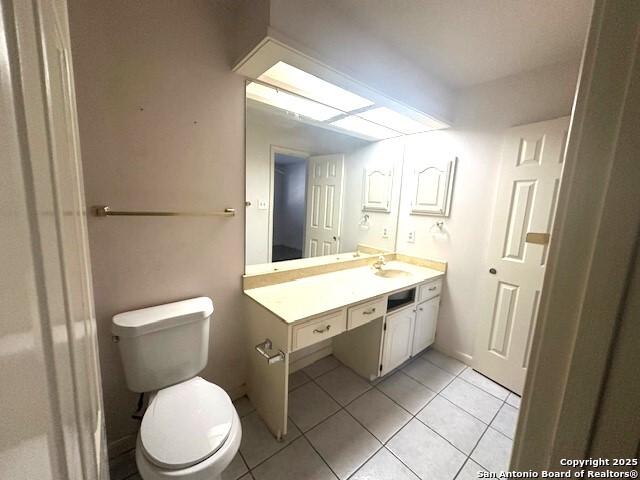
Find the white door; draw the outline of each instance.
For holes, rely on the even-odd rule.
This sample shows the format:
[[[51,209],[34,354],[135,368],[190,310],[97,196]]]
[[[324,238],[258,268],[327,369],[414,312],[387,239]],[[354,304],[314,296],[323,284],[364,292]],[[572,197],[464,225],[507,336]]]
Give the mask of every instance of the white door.
[[[311,257],[338,253],[340,249],[340,238],[344,160],[344,154],[332,154],[334,155],[314,156],[308,159],[308,178],[304,257]]]
[[[524,383],[547,257],[548,239],[552,227],[563,164],[564,148],[568,131],[569,117],[511,128],[506,132],[501,160],[501,167],[488,254],[487,283],[484,298],[485,303],[478,329],[474,355],[474,368],[517,393],[521,394]]]
[[[433,343],[435,339],[435,334],[440,302],[440,295],[417,305],[417,308],[412,349],[411,355],[413,356],[425,349]]]
[[[386,316],[383,345],[382,366],[381,375],[384,375],[398,366],[410,358],[412,351],[412,343],[415,315],[415,310],[412,308],[406,308],[402,310]]]
[[[77,132],[76,113],[66,4],[65,0],[1,0],[0,31],[0,62],[2,69],[0,88],[0,143],[3,149],[3,172],[0,176],[0,203],[3,213],[0,217],[0,262],[3,270],[0,276],[0,373],[2,380],[2,432],[0,436],[0,479],[93,479],[108,478],[101,389],[86,224],[86,213]]]

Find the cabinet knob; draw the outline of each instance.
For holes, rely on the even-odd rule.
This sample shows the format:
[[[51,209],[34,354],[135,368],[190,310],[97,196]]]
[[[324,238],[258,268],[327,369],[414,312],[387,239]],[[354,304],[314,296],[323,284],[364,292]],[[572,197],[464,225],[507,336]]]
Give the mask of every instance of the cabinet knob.
[[[490,274],[495,275],[497,272],[498,271],[494,268],[490,268],[489,271]]]

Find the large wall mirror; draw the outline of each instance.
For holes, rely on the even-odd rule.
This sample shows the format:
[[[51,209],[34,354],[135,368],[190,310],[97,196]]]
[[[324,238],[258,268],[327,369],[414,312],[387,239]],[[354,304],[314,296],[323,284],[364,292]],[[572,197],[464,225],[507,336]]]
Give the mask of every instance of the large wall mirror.
[[[246,266],[252,266],[297,259],[354,252],[373,249],[393,251],[395,244],[403,155],[403,143],[401,138],[392,138],[381,141],[334,128],[327,128],[303,117],[260,101],[252,93],[252,83],[248,83],[246,109]]]
[[[455,162],[436,157],[424,132],[445,126],[428,118],[416,119],[354,93],[280,61],[246,85],[246,274],[259,273],[285,268],[280,262],[298,261],[295,265],[315,263],[301,259],[330,256],[338,260],[396,250],[399,216],[408,195],[413,197],[411,210],[403,215],[448,215]]]

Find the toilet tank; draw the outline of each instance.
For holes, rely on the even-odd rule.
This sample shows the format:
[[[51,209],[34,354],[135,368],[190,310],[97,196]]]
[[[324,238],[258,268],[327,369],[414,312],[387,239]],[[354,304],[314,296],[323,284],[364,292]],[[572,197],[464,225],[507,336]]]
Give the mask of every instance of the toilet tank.
[[[112,333],[119,349],[124,368],[128,389],[137,392],[149,392],[182,382],[197,375],[207,364],[208,354],[210,318],[213,312],[212,300],[204,296],[191,299],[137,310],[116,314],[112,320]]]

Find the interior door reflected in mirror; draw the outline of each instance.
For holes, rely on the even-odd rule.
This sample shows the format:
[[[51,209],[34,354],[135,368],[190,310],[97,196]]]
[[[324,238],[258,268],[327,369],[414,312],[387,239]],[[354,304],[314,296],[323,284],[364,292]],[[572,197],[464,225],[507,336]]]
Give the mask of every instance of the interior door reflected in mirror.
[[[372,99],[353,93],[282,62],[278,62],[254,79],[246,83],[246,274],[278,270],[272,263],[328,256],[340,260],[365,254],[372,255],[396,250],[400,211],[406,211],[401,193],[408,179],[404,163],[406,139],[447,125],[399,105],[397,111],[385,105],[385,99],[371,95]],[[429,200],[430,190],[422,187],[419,197]],[[434,182],[426,176],[420,183]],[[428,148],[424,148],[425,158],[429,161]],[[449,205],[446,200],[438,204]],[[404,214],[423,213],[413,211]]]

